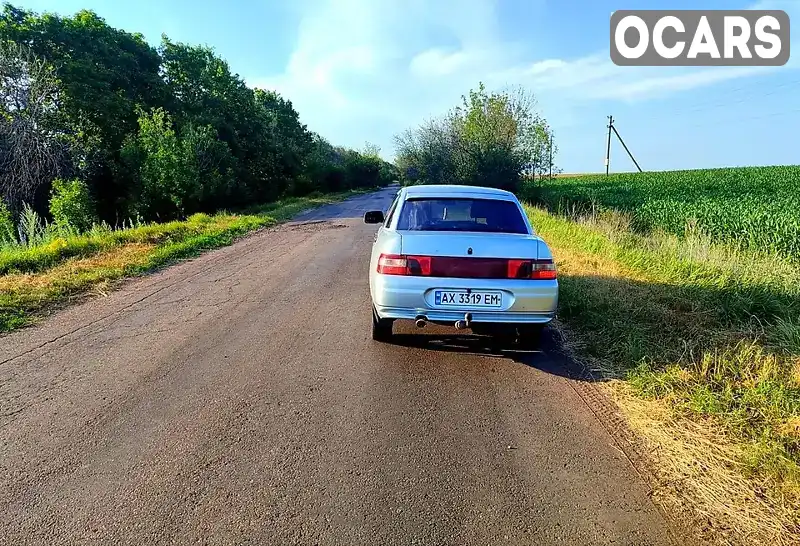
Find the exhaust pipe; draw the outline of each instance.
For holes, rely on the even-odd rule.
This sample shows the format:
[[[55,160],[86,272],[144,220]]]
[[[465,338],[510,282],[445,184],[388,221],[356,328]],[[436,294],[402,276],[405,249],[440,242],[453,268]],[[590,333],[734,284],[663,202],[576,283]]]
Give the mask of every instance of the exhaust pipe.
[[[422,315],[420,315],[415,318],[415,324],[418,328],[422,328],[426,326],[427,322],[426,317]]]
[[[464,319],[460,320],[455,323],[455,328],[460,330],[469,328],[471,324],[472,320],[472,313],[466,313]]]

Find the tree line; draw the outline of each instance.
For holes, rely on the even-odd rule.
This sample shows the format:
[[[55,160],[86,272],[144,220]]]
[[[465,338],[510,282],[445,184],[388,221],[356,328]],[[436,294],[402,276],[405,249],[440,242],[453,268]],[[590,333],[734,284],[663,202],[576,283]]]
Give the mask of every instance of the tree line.
[[[462,98],[462,104],[439,117],[430,120],[395,137],[397,166],[404,184],[463,184],[495,187],[517,192],[523,180],[546,176],[557,171],[554,162],[558,150],[553,133],[546,120],[537,110],[534,97],[521,88],[489,92],[481,82],[477,88]]]
[[[150,46],[142,35],[113,28],[94,12],[84,10],[70,16],[34,12],[5,4],[0,15],[0,196],[7,214],[17,212],[27,205],[52,217],[54,198],[58,209],[77,216],[75,222],[103,221],[119,226],[127,219],[160,220],[180,218],[190,214],[268,202],[287,196],[374,186],[390,182],[399,176],[394,166],[382,160],[373,146],[361,151],[334,146],[302,124],[290,100],[273,91],[250,88],[211,48],[174,42],[163,34],[159,47]]]

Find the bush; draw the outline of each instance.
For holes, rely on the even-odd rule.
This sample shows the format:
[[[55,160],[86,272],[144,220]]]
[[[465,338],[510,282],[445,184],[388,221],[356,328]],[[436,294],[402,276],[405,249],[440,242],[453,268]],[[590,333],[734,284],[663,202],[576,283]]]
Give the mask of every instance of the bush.
[[[213,127],[187,124],[178,136],[175,130],[171,116],[164,109],[157,109],[140,113],[138,133],[126,140],[121,153],[124,162],[138,188],[137,211],[148,220],[180,218],[193,213],[203,211],[209,212],[230,204],[236,193],[240,193],[235,174],[237,161],[228,145],[220,139]]]
[[[15,228],[12,215],[10,210],[4,202],[0,198],[0,247],[16,243]]]
[[[80,180],[67,180],[57,179],[53,181],[49,206],[49,211],[57,228],[62,230],[71,229],[81,233],[90,229],[96,220],[94,209],[94,204],[90,196],[87,184]]]
[[[18,225],[19,240],[22,245],[31,247],[45,242],[47,236],[46,229],[43,225],[37,212],[28,204],[24,202],[22,211],[19,218]]]

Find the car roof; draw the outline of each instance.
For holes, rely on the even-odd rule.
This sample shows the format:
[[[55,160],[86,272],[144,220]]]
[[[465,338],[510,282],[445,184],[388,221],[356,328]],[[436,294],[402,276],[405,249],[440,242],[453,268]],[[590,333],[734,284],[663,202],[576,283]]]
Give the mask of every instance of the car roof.
[[[516,200],[515,195],[509,191],[493,188],[477,186],[459,185],[416,185],[404,187],[406,198],[429,197],[447,197],[451,198],[460,197],[478,197],[508,200]]]

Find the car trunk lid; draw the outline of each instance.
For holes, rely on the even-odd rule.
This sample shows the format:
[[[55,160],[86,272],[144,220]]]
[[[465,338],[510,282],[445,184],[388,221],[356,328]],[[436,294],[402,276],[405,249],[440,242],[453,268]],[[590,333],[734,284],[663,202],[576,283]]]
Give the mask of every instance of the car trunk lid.
[[[441,277],[501,279],[502,278],[537,278],[540,274],[538,270],[543,261],[552,263],[552,258],[546,246],[540,238],[526,234],[491,234],[432,232],[403,232],[402,237],[402,256],[407,257],[408,274]]]
[[[402,235],[401,249],[403,254],[410,255],[437,256],[475,258],[522,258],[535,259],[540,258],[540,247],[541,239],[537,236],[526,234],[449,232],[422,232],[404,231]]]

